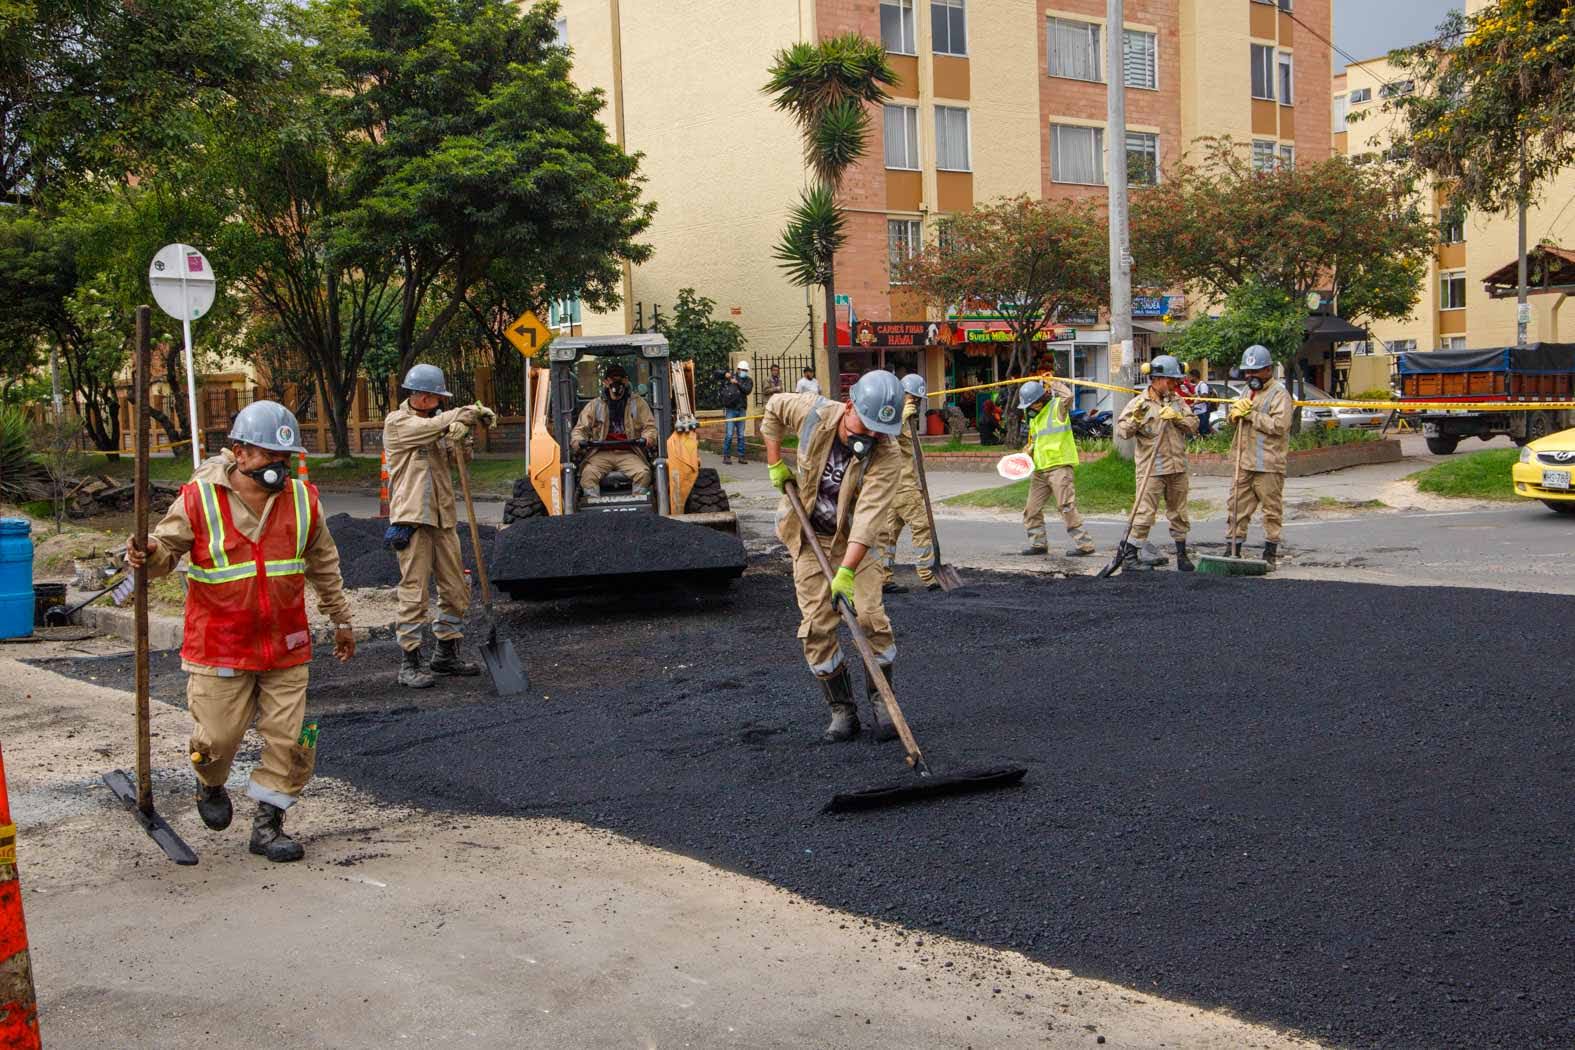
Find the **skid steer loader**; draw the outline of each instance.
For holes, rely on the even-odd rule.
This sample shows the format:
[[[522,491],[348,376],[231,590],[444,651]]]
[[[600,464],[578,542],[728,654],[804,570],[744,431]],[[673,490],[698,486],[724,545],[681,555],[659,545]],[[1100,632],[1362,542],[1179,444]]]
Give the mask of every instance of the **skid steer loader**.
[[[510,597],[526,599],[645,586],[701,590],[724,588],[744,571],[745,555],[737,523],[716,470],[700,467],[693,362],[670,360],[666,337],[655,333],[605,337],[560,337],[548,345],[549,368],[533,370],[526,475],[517,481],[494,546],[494,581]],[[637,442],[602,442],[574,453],[570,435],[584,406],[600,395],[601,371],[614,363],[627,370],[633,394],[644,396],[656,418],[657,440],[654,452]],[[635,492],[627,475],[616,470],[603,477],[598,494],[582,493],[578,472],[589,454],[608,446],[637,452],[648,460],[652,477],[649,492]]]

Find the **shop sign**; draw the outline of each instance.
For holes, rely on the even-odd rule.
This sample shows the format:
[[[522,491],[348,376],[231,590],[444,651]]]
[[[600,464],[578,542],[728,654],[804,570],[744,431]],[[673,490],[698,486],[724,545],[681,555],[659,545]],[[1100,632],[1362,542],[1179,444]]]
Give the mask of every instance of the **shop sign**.
[[[935,345],[946,346],[958,341],[956,332],[950,323],[942,321],[880,321],[862,320],[855,325],[852,340],[855,347],[863,349],[912,349]]]
[[[1185,295],[1168,295],[1166,296],[1134,296],[1132,301],[1133,305],[1133,317],[1152,317],[1175,316],[1185,312]]]

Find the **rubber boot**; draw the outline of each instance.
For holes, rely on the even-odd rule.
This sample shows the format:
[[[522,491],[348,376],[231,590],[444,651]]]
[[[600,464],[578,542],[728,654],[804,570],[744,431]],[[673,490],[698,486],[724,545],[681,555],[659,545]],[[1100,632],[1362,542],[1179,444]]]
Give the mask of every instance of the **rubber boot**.
[[[1121,563],[1120,567],[1122,571],[1137,569],[1141,567],[1138,558],[1138,547],[1128,542],[1123,542],[1118,548],[1118,554]]]
[[[1272,542],[1266,541],[1264,546],[1263,555],[1264,561],[1266,562],[1268,571],[1274,571],[1277,567],[1277,550],[1278,546],[1277,542]]]
[[[251,853],[265,857],[270,861],[283,863],[296,861],[304,857],[304,848],[285,833],[283,829],[284,810],[267,802],[258,801],[258,809],[253,821],[253,832],[248,848]]]
[[[831,713],[831,720],[822,736],[822,743],[836,743],[850,741],[859,735],[861,727],[855,702],[853,698],[851,680],[845,664],[830,676],[819,678]]]
[[[1186,541],[1182,540],[1177,540],[1175,544],[1177,567],[1178,571],[1185,572],[1191,572],[1195,571],[1195,564],[1188,558]]]
[[[231,824],[233,816],[233,807],[225,785],[211,786],[199,784],[196,799],[198,812],[204,824],[211,830],[222,831]]]
[[[874,725],[873,736],[876,741],[885,742],[897,739],[898,735],[895,725],[890,719],[888,711],[872,679],[867,679],[867,693],[874,715]],[[892,665],[880,668],[888,686],[892,685],[894,670]]]
[[[420,649],[402,650],[402,661],[397,680],[399,685],[416,689],[430,688],[434,683],[434,677],[422,666]]]
[[[459,639],[437,639],[435,654],[428,665],[432,674],[448,676],[474,676],[480,674],[481,669],[477,664],[465,661],[459,656]]]

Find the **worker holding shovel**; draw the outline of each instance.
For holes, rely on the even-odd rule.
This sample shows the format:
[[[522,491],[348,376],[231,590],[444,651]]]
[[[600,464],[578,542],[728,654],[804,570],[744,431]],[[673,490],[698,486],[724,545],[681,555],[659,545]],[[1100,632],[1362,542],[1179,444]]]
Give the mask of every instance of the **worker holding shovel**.
[[[865,375],[852,387],[847,401],[837,402],[810,393],[774,395],[767,403],[762,431],[770,479],[780,492],[792,482],[808,508],[814,539],[836,570],[829,584],[786,494],[777,515],[777,532],[793,559],[793,575],[801,620],[797,633],[810,669],[820,683],[832,718],[821,739],[829,743],[853,740],[862,728],[838,637],[840,602],[854,610],[889,684],[897,651],[892,626],[882,605],[882,579],[878,559],[865,556],[880,545],[901,478],[902,456],[895,439],[901,430],[904,391],[895,374],[877,369]],[[877,740],[895,740],[897,733],[882,703],[874,701]],[[798,436],[796,472],[781,461],[781,442],[789,433]],[[877,687],[867,681],[867,695],[875,698]]]
[[[249,850],[279,863],[301,859],[305,850],[282,830],[284,815],[310,779],[316,763],[317,725],[306,717],[306,694],[312,649],[305,600],[307,582],[317,594],[321,612],[335,624],[335,656],[344,661],[355,652],[349,603],[344,593],[337,548],[325,523],[315,487],[292,477],[290,458],[304,451],[295,415],[278,403],[265,400],[246,405],[235,417],[229,436],[231,447],[202,463],[140,551],[134,538],[127,542],[127,563],[152,578],[169,573],[181,557],[189,554],[181,667],[188,673],[187,703],[195,725],[190,741],[191,758],[199,783],[197,806],[202,821],[212,830],[228,828],[234,812],[225,784],[244,732],[254,720],[264,743],[261,759],[251,775],[247,794],[258,802]]]
[[[1065,384],[1052,382],[1048,388],[1040,380],[1029,380],[1018,389],[1019,408],[1029,420],[1029,442],[1023,451],[1032,455],[1034,467],[1023,518],[1029,544],[1022,553],[1029,556],[1049,554],[1044,511],[1048,502],[1053,499],[1060,513],[1072,545],[1065,551],[1068,557],[1089,556],[1096,549],[1076,505],[1075,469],[1080,459],[1070,420],[1071,389]]]
[[[1129,538],[1123,542],[1117,557],[1129,567],[1142,566],[1151,568],[1160,561],[1139,559],[1139,552],[1156,520],[1160,498],[1164,499],[1179,570],[1190,573],[1195,567],[1187,555],[1187,539],[1190,529],[1187,505],[1190,485],[1186,446],[1187,437],[1198,430],[1197,418],[1174,389],[1182,377],[1179,361],[1170,355],[1162,355],[1152,360],[1147,390],[1127,403],[1116,423],[1116,434],[1123,439],[1135,439],[1135,465],[1137,476],[1147,480],[1136,494]]]
[[[924,497],[914,464],[913,441],[909,428],[917,417],[927,391],[923,377],[916,373],[909,373],[900,380],[906,398],[902,416],[903,428],[897,439],[902,461],[901,476],[881,546],[880,562],[884,593],[901,593],[907,589],[893,581],[896,547],[904,527],[911,528],[916,553],[915,566],[919,580],[931,591],[941,588],[934,571],[934,544]]]
[[[1273,375],[1272,357],[1267,348],[1255,344],[1244,351],[1239,370],[1250,390],[1232,403],[1227,413],[1234,426],[1231,455],[1236,468],[1229,503],[1230,516],[1227,535],[1227,557],[1241,558],[1250,522],[1255,512],[1261,507],[1265,532],[1264,561],[1271,572],[1276,567],[1283,515],[1283,495],[1290,432],[1296,408],[1290,393]]]

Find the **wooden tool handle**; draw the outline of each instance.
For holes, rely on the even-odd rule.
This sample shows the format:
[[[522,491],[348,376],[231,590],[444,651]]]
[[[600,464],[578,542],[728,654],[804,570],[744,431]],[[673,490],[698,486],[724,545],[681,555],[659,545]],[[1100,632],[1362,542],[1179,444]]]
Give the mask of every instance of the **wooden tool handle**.
[[[919,439],[918,417],[915,416],[910,426],[912,434],[912,453],[919,486],[922,493],[931,537],[932,563],[938,571],[942,563],[940,543],[934,520],[932,506]],[[895,546],[895,535],[892,542]]]
[[[150,416],[148,398],[150,359],[149,331],[150,308],[144,304],[135,310],[135,351],[133,384],[135,401],[134,534],[137,550],[147,553],[149,526],[149,470]],[[134,572],[135,685],[137,748],[137,806],[145,815],[154,813],[151,782],[149,667],[148,572],[146,563]],[[189,421],[193,443],[197,440],[197,420]]]
[[[842,602],[838,602],[833,598],[865,666],[866,672],[881,698],[905,749],[908,764],[916,769],[927,772],[924,759],[873,650],[854,611]],[[796,484],[790,479],[784,484],[783,491],[800,522],[804,541],[813,551],[829,586],[834,579],[834,572],[814,533],[812,522],[798,495]]]
[[[1147,469],[1143,474],[1136,487],[1133,504],[1121,542],[1123,546],[1128,542],[1138,509],[1142,498],[1145,493],[1157,462],[1158,456],[1157,442],[1163,437],[1166,423],[1165,419],[1160,419],[1158,431],[1156,435],[1156,448]]]
[[[468,526],[472,540],[472,548],[484,607],[490,614],[491,604],[489,580],[485,566],[485,560],[481,547],[479,532],[468,477],[468,467],[464,447],[456,447],[456,461],[467,511]]]

